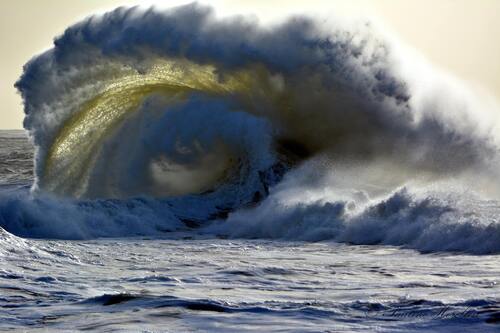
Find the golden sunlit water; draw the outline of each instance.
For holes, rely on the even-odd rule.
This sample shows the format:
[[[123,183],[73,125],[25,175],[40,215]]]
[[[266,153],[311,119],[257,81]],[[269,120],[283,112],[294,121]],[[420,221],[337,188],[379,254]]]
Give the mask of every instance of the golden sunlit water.
[[[42,187],[54,193],[80,195],[84,192],[89,173],[99,153],[100,145],[126,117],[140,109],[143,102],[149,95],[161,96],[166,108],[176,102],[181,101],[190,93],[197,92],[212,95],[233,95],[248,101],[250,92],[269,94],[270,81],[262,78],[269,77],[263,69],[257,66],[248,69],[221,73],[212,65],[202,65],[184,60],[163,59],[157,61],[146,71],[142,73],[135,69],[126,68],[108,83],[103,90],[94,97],[82,103],[80,110],[66,121],[56,136],[48,152],[44,166],[43,177],[39,180]]]

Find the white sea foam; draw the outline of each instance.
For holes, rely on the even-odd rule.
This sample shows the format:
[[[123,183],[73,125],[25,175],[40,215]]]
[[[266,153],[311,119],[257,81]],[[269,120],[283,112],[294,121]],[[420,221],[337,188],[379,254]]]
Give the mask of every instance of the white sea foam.
[[[201,227],[201,233],[220,233],[230,237],[261,237],[312,240],[330,239],[349,243],[402,245],[426,251],[453,250],[474,253],[498,253],[500,249],[499,224],[497,219],[498,177],[498,105],[472,93],[465,85],[439,71],[400,46],[369,22],[347,22],[333,18],[329,24],[317,24],[314,19],[297,16],[278,24],[265,26],[244,17],[220,19],[209,7],[193,4],[166,10],[134,8],[123,8],[76,23],[55,39],[54,47],[30,61],[17,85],[25,101],[25,125],[36,145],[36,179],[32,195],[24,193],[0,199],[0,224],[18,235],[37,237],[83,238],[151,234]]]

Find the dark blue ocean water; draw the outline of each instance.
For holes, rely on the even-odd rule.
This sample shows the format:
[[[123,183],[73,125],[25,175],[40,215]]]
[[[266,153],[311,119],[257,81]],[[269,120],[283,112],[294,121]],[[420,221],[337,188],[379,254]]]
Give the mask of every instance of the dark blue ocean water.
[[[324,241],[320,242],[258,239],[232,239],[190,228],[173,232],[164,231],[151,236],[129,233],[128,237],[97,238],[73,240],[42,238],[35,220],[58,221],[43,230],[65,228],[60,219],[75,227],[71,211],[56,211],[53,205],[30,205],[25,202],[38,199],[29,194],[32,178],[32,148],[22,132],[2,131],[0,135],[0,191],[3,211],[0,232],[0,331],[27,331],[44,332],[65,331],[118,332],[498,332],[500,327],[500,255],[479,255],[443,252],[424,253],[399,247],[380,245],[353,245]],[[9,218],[24,222],[24,235],[31,231],[37,238],[15,236],[16,228],[9,230]]]

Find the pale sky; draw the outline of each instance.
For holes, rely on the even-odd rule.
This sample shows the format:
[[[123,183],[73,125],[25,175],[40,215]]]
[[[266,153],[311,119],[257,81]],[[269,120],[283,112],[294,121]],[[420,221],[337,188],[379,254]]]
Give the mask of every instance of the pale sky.
[[[240,13],[255,13],[264,20],[269,20],[287,13],[318,12],[323,13],[334,13],[338,16],[355,17],[360,15],[374,17],[403,41],[417,50],[433,63],[462,79],[487,90],[500,100],[500,0],[307,0],[303,1],[265,0],[205,0],[201,3],[213,3],[221,14]],[[171,6],[192,1],[87,0],[0,0],[0,44],[2,48],[0,55],[0,129],[9,129],[22,128],[23,113],[21,99],[13,85],[21,74],[22,66],[34,55],[50,47],[54,37],[62,33],[66,27],[91,14],[112,9],[121,5],[148,4],[154,3],[164,6]]]

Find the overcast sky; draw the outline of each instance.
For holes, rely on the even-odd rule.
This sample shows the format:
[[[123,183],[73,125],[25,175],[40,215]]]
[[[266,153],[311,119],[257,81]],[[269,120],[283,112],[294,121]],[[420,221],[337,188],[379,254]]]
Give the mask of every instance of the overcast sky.
[[[418,50],[432,62],[474,85],[488,90],[500,100],[500,17],[500,0],[315,0],[296,1],[290,0],[231,0],[199,1],[205,3],[213,3],[221,14],[242,13],[255,13],[265,21],[273,19],[287,13],[318,12],[324,15],[331,12],[341,16],[367,16],[375,18],[403,41]],[[21,73],[23,64],[36,54],[50,47],[54,36],[61,34],[67,26],[91,14],[112,9],[120,5],[149,4],[154,3],[163,6],[171,6],[192,1],[86,0],[18,0],[12,1],[0,0],[0,42],[3,47],[0,56],[0,129],[22,128],[23,115],[21,101],[13,85]]]

